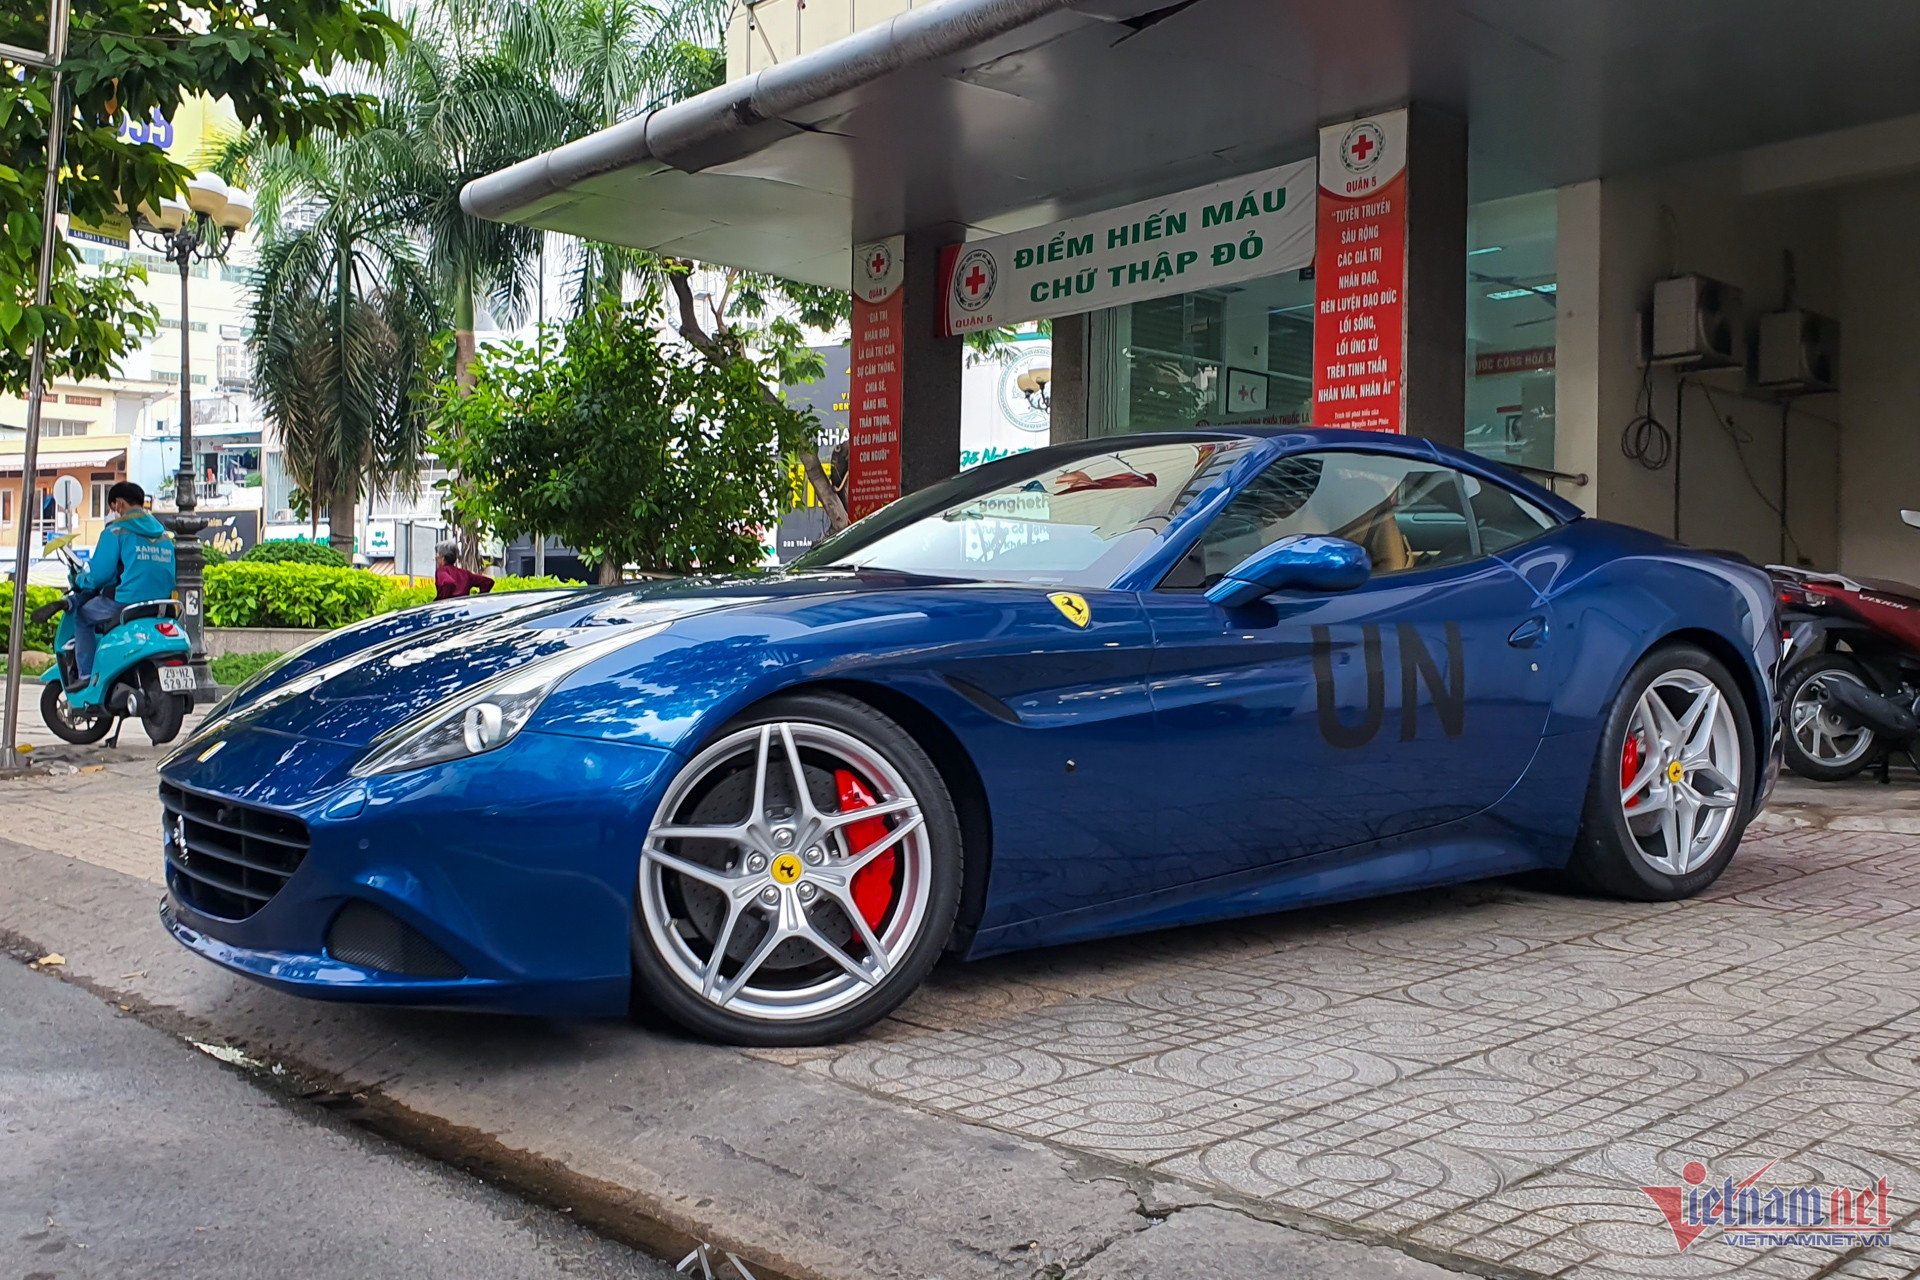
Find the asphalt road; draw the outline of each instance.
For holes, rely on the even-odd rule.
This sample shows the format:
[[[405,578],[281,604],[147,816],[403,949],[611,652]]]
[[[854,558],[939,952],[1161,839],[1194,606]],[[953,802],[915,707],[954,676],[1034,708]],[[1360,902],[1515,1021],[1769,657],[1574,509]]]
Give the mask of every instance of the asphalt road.
[[[380,1278],[666,1280],[670,1266],[595,1237],[563,1219],[369,1136],[319,1111],[278,1099],[203,1052],[125,1016],[84,990],[0,957],[0,1279],[23,1280],[181,1276],[204,1280]]]

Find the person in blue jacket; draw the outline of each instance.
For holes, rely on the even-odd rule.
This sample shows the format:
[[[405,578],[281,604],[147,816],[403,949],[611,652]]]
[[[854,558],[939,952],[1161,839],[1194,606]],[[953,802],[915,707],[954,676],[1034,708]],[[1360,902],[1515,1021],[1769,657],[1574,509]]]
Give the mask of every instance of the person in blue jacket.
[[[176,587],[174,541],[146,507],[144,490],[132,481],[116,482],[107,492],[108,507],[114,518],[102,534],[84,570],[75,576],[76,602],[75,658],[81,685],[90,680],[100,632],[111,629],[123,606],[171,598]]]

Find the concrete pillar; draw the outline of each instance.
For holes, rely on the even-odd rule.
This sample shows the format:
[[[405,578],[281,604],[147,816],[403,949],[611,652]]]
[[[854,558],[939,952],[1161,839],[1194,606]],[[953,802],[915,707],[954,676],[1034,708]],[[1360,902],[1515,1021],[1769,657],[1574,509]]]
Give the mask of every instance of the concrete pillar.
[[[1406,347],[1404,368],[1406,433],[1458,447],[1464,444],[1467,343],[1466,276],[1468,181],[1466,120],[1435,107],[1416,102],[1408,108],[1407,175],[1407,246],[1405,306]]]
[[[1088,344],[1089,316],[1083,313],[1055,318],[1052,323],[1052,375],[1049,443],[1056,444],[1087,439],[1088,379]]]
[[[1601,182],[1594,180],[1560,188],[1557,194],[1556,265],[1555,452],[1553,466],[1558,471],[1590,478],[1586,487],[1555,481],[1554,491],[1598,515],[1599,479],[1602,473],[1601,375],[1603,364],[1601,311]]]
[[[1662,246],[1662,211],[1657,192],[1634,180],[1607,178],[1560,189],[1556,243],[1557,310],[1555,469],[1590,477],[1586,487],[1555,481],[1554,489],[1596,516],[1671,535],[1675,528],[1675,377],[1670,368],[1643,369],[1638,352],[1640,315],[1650,306],[1652,282],[1672,270]],[[1644,413],[1658,421],[1639,434],[1640,457],[1631,457],[1623,447],[1623,433]],[[1690,541],[1703,531],[1683,529]]]
[[[953,227],[940,227],[905,233],[904,331],[901,340],[903,390],[900,434],[901,492],[903,496],[958,473],[961,432],[961,379],[964,349],[963,339],[938,337],[942,303],[938,266],[941,246],[962,238]]]

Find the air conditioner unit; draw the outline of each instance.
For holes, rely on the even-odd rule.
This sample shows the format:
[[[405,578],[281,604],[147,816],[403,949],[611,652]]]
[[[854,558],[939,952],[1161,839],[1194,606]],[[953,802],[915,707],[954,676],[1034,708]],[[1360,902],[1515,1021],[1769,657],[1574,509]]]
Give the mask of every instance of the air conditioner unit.
[[[1758,347],[1754,378],[1756,385],[1769,391],[1812,394],[1838,391],[1840,324],[1836,319],[1792,308],[1762,316],[1758,324]]]
[[[1737,367],[1746,364],[1746,338],[1741,289],[1703,276],[1689,275],[1658,281],[1654,289],[1654,313],[1649,358],[1656,363],[1682,364],[1697,368]]]

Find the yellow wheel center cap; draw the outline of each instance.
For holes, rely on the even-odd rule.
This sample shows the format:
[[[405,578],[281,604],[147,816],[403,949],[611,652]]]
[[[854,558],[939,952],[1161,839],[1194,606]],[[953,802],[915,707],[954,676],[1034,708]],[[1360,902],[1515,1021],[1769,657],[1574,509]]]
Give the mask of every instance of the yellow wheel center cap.
[[[1681,762],[1673,760],[1667,768],[1667,775],[1671,783],[1679,783],[1683,780],[1684,772]]]
[[[783,854],[774,859],[770,867],[770,874],[775,881],[783,885],[790,885],[799,880],[803,873],[803,864],[799,858],[792,854]]]

